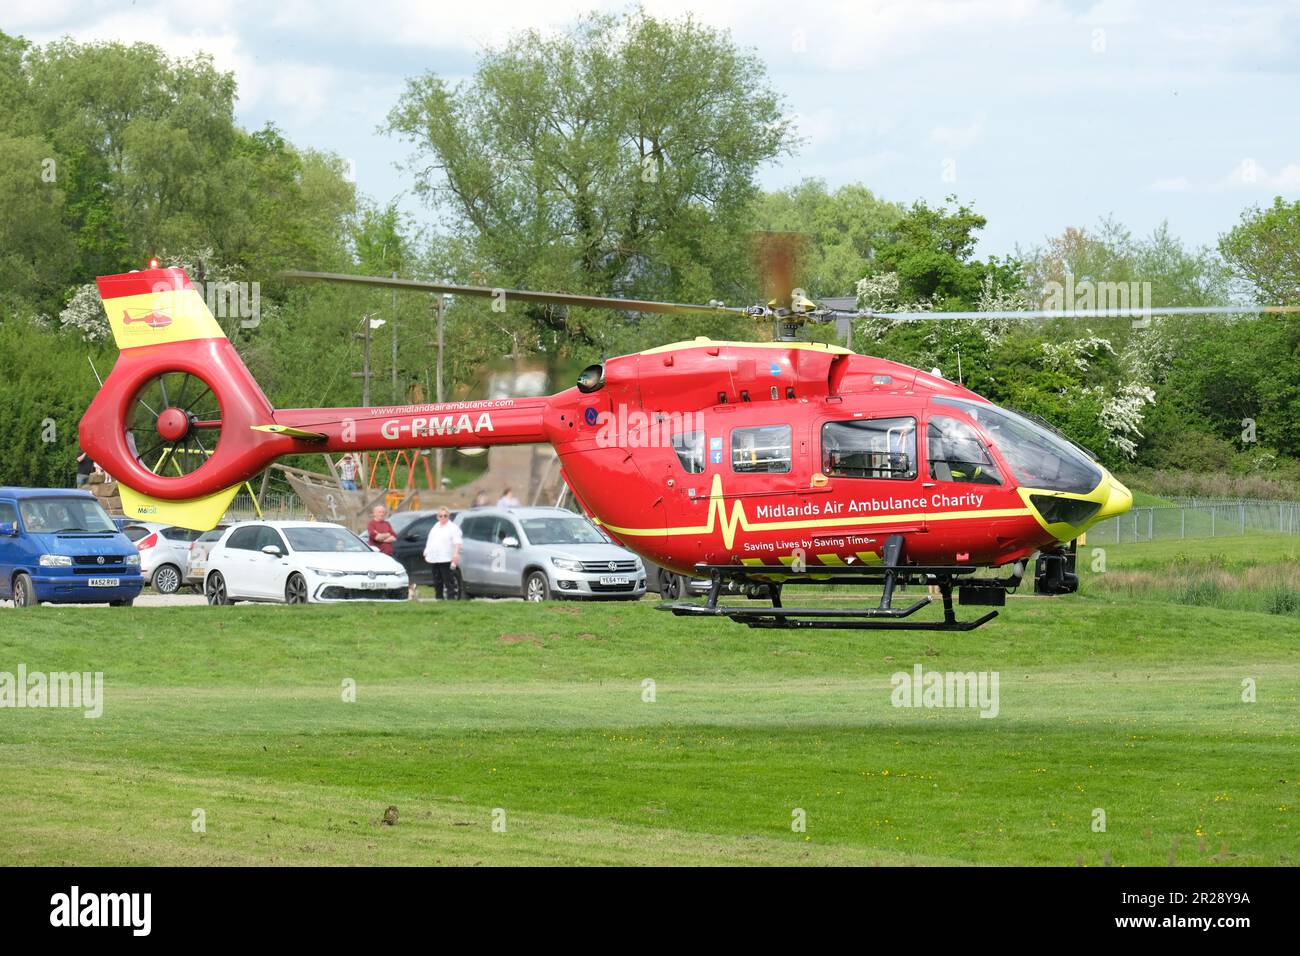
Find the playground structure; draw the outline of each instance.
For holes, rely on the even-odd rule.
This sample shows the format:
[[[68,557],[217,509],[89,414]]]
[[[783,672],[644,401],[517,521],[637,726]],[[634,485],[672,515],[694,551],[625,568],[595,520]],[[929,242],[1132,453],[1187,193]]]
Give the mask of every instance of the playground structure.
[[[523,504],[556,503],[565,491],[557,454],[548,446],[499,446],[488,449],[488,466],[481,475],[459,487],[436,490],[428,455],[415,451],[383,451],[366,456],[365,486],[354,490],[343,488],[334,457],[324,454],[327,472],[317,472],[276,462],[270,467],[283,475],[300,499],[307,514],[317,519],[342,524],[357,532],[363,532],[375,505],[383,505],[392,513],[444,506],[457,511],[471,506],[481,492],[494,504],[505,488],[512,488]],[[422,476],[425,480],[422,485],[416,480]]]

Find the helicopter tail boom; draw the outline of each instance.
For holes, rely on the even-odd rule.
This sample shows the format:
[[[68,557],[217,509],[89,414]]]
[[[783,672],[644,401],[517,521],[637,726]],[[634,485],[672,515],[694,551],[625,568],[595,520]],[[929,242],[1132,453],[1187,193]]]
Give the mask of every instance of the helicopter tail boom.
[[[120,357],[79,423],[81,448],[120,485],[124,513],[132,519],[165,522],[204,531],[216,526],[240,486],[283,455],[412,447],[458,447],[545,442],[546,398],[533,398],[376,408],[274,410],[183,269],[154,269],[98,278],[98,285]]]

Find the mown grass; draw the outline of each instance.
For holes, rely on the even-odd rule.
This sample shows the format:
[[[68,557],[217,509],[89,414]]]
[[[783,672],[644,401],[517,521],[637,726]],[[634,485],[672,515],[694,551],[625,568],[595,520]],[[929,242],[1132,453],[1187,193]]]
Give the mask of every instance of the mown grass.
[[[105,715],[94,721],[68,710],[0,710],[0,860],[11,863],[437,863],[1190,864],[1296,864],[1300,791],[1296,744],[1300,628],[1292,617],[1179,604],[1157,588],[1131,594],[1105,583],[1115,574],[1155,573],[1215,554],[1178,542],[1107,548],[1105,574],[1087,571],[1083,595],[1062,598],[1013,597],[998,620],[973,634],[774,633],[671,617],[651,603],[589,606],[484,602],[380,606],[0,610],[0,670],[103,670],[106,684]],[[891,676],[919,664],[928,670],[999,673],[999,716],[984,720],[975,709],[901,709],[891,704]],[[1235,560],[1285,563],[1290,552],[1266,538]],[[795,809],[806,812],[806,833],[790,828]],[[395,827],[379,822],[389,805],[399,808]],[[206,833],[191,827],[195,809],[205,813]],[[355,681],[356,702],[343,701],[345,681]],[[1106,832],[1093,832],[1097,809],[1105,812]]]

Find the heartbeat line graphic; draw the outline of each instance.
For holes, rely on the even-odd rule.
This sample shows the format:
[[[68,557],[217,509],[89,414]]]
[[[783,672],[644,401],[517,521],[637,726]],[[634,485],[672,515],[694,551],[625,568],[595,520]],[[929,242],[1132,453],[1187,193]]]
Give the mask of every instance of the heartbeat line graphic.
[[[706,523],[702,525],[655,528],[624,528],[609,524],[604,524],[612,533],[637,537],[668,537],[686,535],[709,536],[720,528],[725,549],[732,549],[738,529],[746,533],[817,528],[863,528],[874,525],[976,518],[990,518],[1029,515],[1029,509],[996,509],[949,512],[922,512],[864,515],[775,521],[750,521],[742,499],[735,500],[729,514],[727,510],[721,475],[715,474],[709,496],[709,507]]]

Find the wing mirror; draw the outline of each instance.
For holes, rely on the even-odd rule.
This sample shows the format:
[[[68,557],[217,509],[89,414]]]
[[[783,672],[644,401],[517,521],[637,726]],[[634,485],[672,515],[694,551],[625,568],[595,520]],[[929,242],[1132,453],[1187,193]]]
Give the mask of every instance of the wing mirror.
[[[282,553],[280,548],[275,545],[267,545],[262,548],[262,553],[270,555],[274,557],[279,557]]]
[[[502,546],[506,548],[520,548],[520,543],[517,537],[512,536],[508,536],[501,540]]]
[[[18,532],[16,523],[12,522],[6,522],[4,523],[0,523],[0,536],[16,536]]]

